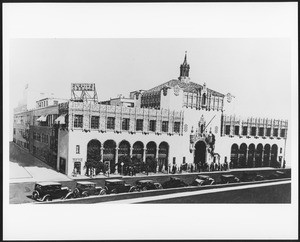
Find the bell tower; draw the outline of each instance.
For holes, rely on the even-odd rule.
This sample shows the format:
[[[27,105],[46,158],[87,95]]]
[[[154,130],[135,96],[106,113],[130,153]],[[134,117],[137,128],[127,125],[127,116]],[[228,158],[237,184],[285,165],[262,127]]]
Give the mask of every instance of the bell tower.
[[[185,56],[184,61],[181,65],[180,68],[180,77],[178,79],[182,81],[187,82],[190,80],[189,75],[190,66],[189,65],[187,62],[187,52],[185,52]]]

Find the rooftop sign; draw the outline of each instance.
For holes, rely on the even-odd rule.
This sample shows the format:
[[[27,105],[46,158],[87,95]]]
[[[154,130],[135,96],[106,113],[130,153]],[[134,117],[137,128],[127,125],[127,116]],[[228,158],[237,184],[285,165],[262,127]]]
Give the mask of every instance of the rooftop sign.
[[[72,83],[71,85],[72,91],[95,91],[95,83]]]

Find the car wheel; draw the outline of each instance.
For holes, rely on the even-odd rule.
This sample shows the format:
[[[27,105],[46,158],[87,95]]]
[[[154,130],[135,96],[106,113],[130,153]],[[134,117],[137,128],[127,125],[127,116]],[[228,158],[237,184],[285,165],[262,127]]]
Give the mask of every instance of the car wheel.
[[[74,195],[75,199],[77,197],[79,197],[79,190],[76,188],[74,191]]]
[[[106,194],[106,190],[104,189],[102,189],[99,194],[100,195],[105,195]]]
[[[86,192],[83,192],[82,195],[84,197],[88,197],[90,195]]]
[[[74,198],[74,194],[72,193],[68,194],[67,195],[64,199],[70,199]]]
[[[38,196],[38,193],[37,192],[33,192],[32,197],[34,200],[37,200]]]
[[[215,181],[212,181],[210,185],[214,185],[215,183]]]
[[[157,188],[158,189],[163,189],[162,185],[160,183]]]
[[[130,192],[135,192],[137,189],[135,187],[131,187],[129,191]]]
[[[52,201],[51,197],[49,196],[48,196],[43,200],[46,201]]]

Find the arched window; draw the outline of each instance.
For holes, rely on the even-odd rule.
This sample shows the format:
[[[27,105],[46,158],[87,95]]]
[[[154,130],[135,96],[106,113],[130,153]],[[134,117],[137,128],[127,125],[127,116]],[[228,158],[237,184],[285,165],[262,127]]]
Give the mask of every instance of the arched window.
[[[206,105],[206,95],[205,92],[202,96],[202,105]]]

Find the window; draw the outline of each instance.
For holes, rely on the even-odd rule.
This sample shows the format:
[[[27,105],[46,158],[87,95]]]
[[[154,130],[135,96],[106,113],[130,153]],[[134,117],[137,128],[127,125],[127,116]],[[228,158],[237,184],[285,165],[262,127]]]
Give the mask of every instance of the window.
[[[36,133],[36,139],[37,141],[41,141],[41,135],[38,133]]]
[[[230,135],[230,125],[226,125],[225,128],[225,133],[226,135]]]
[[[122,130],[129,130],[129,123],[130,119],[126,118],[123,118],[122,125]]]
[[[156,120],[150,120],[149,125],[149,130],[155,132],[156,130]]]
[[[282,148],[280,148],[280,155],[282,152]]]
[[[245,135],[246,137],[248,128],[247,126],[243,126],[242,135]]]
[[[76,145],[76,154],[80,154],[80,145]]]
[[[251,135],[254,136],[256,135],[256,127],[251,127]]]
[[[239,126],[235,126],[235,135],[239,135]]]
[[[202,105],[206,105],[206,94],[204,93],[202,97]]]
[[[142,131],[143,129],[143,120],[141,119],[137,119],[136,122],[136,131]]]
[[[54,101],[54,105],[58,105],[58,101]]]
[[[266,132],[266,136],[270,137],[271,135],[271,128],[267,128]]]
[[[82,128],[83,126],[83,115],[75,115],[74,118],[74,127],[77,128]]]
[[[278,128],[275,128],[273,131],[273,136],[277,137],[278,135]]]
[[[92,116],[91,119],[91,128],[94,129],[98,129],[99,127],[99,116]]]
[[[285,136],[285,129],[281,129],[280,133],[280,137],[284,138]]]
[[[14,136],[16,133],[16,129],[14,127],[13,132]]]
[[[115,118],[113,117],[108,117],[107,120],[107,129],[115,129]]]
[[[259,129],[259,136],[264,136],[264,129],[265,128],[261,127]]]
[[[162,132],[168,132],[168,121],[162,121]]]
[[[174,131],[175,133],[179,133],[180,131],[180,122],[175,122],[174,125]]]

